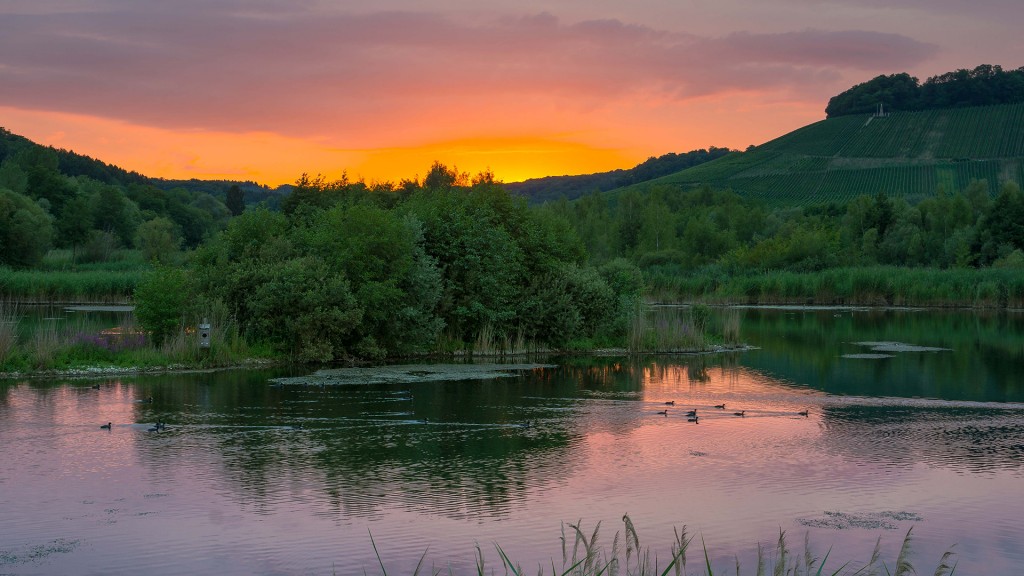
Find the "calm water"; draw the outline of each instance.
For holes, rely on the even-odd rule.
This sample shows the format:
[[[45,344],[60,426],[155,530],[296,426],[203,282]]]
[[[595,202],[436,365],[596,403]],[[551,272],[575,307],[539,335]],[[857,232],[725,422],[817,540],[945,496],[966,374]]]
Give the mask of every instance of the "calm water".
[[[959,553],[957,574],[1018,575],[1024,562],[1024,316],[907,311],[769,310],[744,310],[743,338],[761,349],[728,355],[549,360],[559,366],[484,380],[326,386],[270,386],[275,373],[247,371],[86,380],[0,382],[0,574],[381,574],[370,539],[372,532],[389,574],[410,574],[426,549],[425,565],[460,574],[474,573],[475,544],[481,545],[489,568],[501,573],[494,542],[532,574],[538,563],[561,565],[560,524],[581,521],[587,533],[599,522],[606,549],[627,513],[664,566],[675,526],[697,535],[688,571],[700,574],[702,537],[717,570],[754,574],[758,542],[773,547],[781,529],[800,554],[807,533],[817,557],[832,549],[827,568],[867,561],[878,536],[891,571],[905,532],[913,526],[915,567],[929,575],[950,545]],[[897,342],[922,348],[877,349],[857,342]],[[702,417],[695,425],[683,413],[695,407]],[[147,431],[157,420],[168,423],[165,431]]]

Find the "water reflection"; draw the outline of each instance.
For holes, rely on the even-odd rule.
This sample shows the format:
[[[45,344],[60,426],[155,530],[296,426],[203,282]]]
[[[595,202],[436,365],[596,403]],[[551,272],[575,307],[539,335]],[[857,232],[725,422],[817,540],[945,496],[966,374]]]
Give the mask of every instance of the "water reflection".
[[[730,563],[735,556],[751,568],[757,545],[782,529],[810,530],[837,558],[868,558],[878,533],[862,528],[880,517],[897,532],[919,524],[919,552],[929,565],[953,542],[963,542],[960,568],[966,573],[1021,564],[1024,554],[1001,546],[1024,510],[1016,497],[1024,487],[1024,405],[1019,402],[1016,332],[995,341],[995,331],[1019,329],[1013,318],[931,320],[922,316],[864,317],[747,310],[744,329],[759,350],[737,354],[550,359],[558,368],[524,371],[512,377],[487,380],[332,386],[270,386],[278,371],[238,371],[84,380],[0,381],[0,532],[6,535],[0,550],[20,550],[61,537],[90,543],[46,559],[45,572],[210,572],[214,563],[225,573],[362,573],[377,562],[366,536],[369,528],[388,549],[389,572],[410,574],[427,545],[437,561],[472,571],[473,542],[499,541],[523,565],[551,560],[561,521],[616,524],[626,511],[644,530],[645,542],[667,551],[673,528],[686,523]],[[950,351],[899,353],[884,361],[843,358],[845,351],[871,339],[943,347]],[[3,571],[39,572],[26,564],[8,564]],[[971,330],[971,337],[945,334],[952,329]],[[149,431],[157,421],[167,423],[166,430]]]

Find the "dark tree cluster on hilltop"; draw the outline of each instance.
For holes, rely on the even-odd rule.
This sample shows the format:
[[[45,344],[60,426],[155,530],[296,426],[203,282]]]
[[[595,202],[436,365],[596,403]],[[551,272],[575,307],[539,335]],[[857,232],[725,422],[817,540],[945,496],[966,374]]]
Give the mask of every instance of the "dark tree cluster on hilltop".
[[[867,82],[861,83],[830,99],[825,110],[828,118],[845,115],[873,113],[881,103],[889,111],[911,111],[1015,103],[1024,102],[1024,67],[1008,71],[997,65],[979,65],[972,70],[962,69],[931,77],[922,84],[915,78],[906,73],[879,76]]]
[[[572,200],[597,191],[602,192],[651,180],[677,172],[718,158],[730,152],[727,148],[709,147],[679,154],[670,153],[657,157],[652,157],[631,169],[575,176],[554,176],[532,179],[517,183],[505,184],[505,188],[514,194],[527,197],[530,203],[537,204],[562,198]]]

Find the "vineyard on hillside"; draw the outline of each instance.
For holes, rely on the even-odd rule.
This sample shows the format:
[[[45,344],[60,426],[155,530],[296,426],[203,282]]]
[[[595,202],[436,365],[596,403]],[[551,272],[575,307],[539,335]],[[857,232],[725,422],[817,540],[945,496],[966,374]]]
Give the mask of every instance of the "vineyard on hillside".
[[[797,205],[826,202],[846,202],[859,195],[881,193],[914,201],[933,195],[940,189],[950,192],[963,189],[973,180],[987,180],[993,193],[1006,181],[1024,183],[1024,104],[1005,105],[900,113],[879,117],[864,115],[843,116],[817,122],[744,152],[736,152],[719,159],[655,180],[652,184],[689,188],[705,185],[732,190],[740,195],[762,199],[770,205]]]

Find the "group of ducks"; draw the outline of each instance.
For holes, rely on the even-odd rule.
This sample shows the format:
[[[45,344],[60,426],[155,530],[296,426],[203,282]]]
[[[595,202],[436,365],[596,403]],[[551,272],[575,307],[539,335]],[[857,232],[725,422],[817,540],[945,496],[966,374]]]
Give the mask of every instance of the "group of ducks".
[[[688,422],[698,423],[699,417],[697,414],[697,408],[686,412]],[[733,416],[744,417],[745,415],[745,410],[733,412]],[[809,416],[809,410],[804,410],[797,413],[798,415],[806,417]],[[726,405],[724,404],[713,405],[715,409],[724,410]],[[668,416],[668,409],[666,408],[665,410],[656,412],[659,415]],[[675,400],[664,402],[665,405],[671,406],[675,406]]]
[[[166,429],[166,424],[158,421],[152,427],[148,428],[148,431],[153,432],[161,431]],[[153,403],[153,396],[148,396],[136,402],[142,403]],[[108,422],[108,423],[101,425],[100,428],[106,430],[112,430],[112,422]],[[99,383],[91,386],[92,389],[100,389]]]

